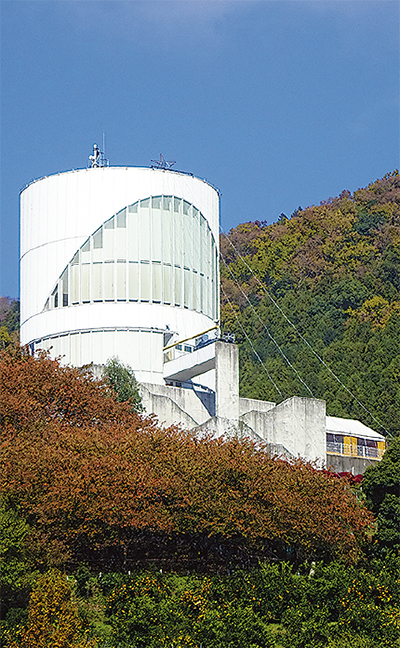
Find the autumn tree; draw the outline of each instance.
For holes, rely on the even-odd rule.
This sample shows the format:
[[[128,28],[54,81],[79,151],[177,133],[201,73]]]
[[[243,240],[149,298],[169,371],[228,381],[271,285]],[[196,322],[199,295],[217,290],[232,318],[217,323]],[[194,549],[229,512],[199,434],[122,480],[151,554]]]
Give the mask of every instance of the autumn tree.
[[[27,625],[15,633],[11,633],[6,648],[90,648],[95,646],[95,640],[88,637],[78,613],[78,608],[66,575],[56,570],[52,570],[40,576],[30,598]]]
[[[196,546],[205,559],[210,549],[226,542],[249,549],[275,551],[289,545],[297,556],[344,556],[355,560],[370,530],[371,516],[356,500],[345,484],[301,461],[290,463],[271,457],[265,449],[246,440],[197,438],[192,434],[174,428],[160,429],[152,418],[144,418],[133,412],[128,402],[120,404],[108,387],[88,374],[61,365],[44,355],[34,358],[23,353],[3,354],[0,366],[0,395],[3,428],[1,486],[9,506],[21,511],[31,528],[27,542],[41,550],[44,563],[63,565],[82,560],[97,562],[107,568],[146,558],[152,546],[155,553],[174,554],[180,545],[184,553]]]

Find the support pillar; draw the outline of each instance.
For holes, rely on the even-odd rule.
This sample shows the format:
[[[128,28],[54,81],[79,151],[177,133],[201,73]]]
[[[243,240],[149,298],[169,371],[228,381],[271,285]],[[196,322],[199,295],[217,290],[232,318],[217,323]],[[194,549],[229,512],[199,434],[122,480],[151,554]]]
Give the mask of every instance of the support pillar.
[[[239,350],[237,345],[219,341],[215,342],[215,415],[222,425],[232,430],[233,428],[237,429],[239,421]]]

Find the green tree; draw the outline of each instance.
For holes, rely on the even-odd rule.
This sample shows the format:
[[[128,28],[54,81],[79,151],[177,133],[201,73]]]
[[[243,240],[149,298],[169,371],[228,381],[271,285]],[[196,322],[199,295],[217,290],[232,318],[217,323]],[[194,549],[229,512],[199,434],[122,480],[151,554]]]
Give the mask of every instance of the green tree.
[[[9,297],[0,297],[0,320],[1,326],[5,326],[9,334],[16,332],[18,332],[20,324],[20,305],[19,301],[10,299]]]
[[[3,502],[0,509],[1,542],[0,547],[0,591],[1,615],[3,619],[11,607],[26,606],[34,575],[27,553],[26,541],[30,531],[30,527],[18,509],[10,507]]]
[[[134,373],[131,367],[120,362],[118,358],[112,357],[106,363],[103,374],[105,379],[117,394],[117,401],[122,402],[130,401],[130,402],[134,411],[138,412],[142,412],[143,408],[139,391],[138,384],[135,378]]]
[[[389,445],[381,461],[374,466],[368,467],[363,477],[362,487],[367,496],[367,504],[376,517],[378,524],[377,540],[381,548],[400,550],[400,437],[396,437],[390,441]]]

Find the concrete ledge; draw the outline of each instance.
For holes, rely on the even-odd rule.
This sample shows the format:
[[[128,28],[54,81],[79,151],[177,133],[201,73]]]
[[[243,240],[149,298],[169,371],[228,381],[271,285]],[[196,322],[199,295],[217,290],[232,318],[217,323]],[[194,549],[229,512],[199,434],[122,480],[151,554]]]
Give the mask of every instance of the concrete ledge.
[[[212,343],[193,352],[185,354],[164,364],[164,379],[177,381],[181,382],[185,382],[197,376],[205,373],[215,368],[215,344]]]

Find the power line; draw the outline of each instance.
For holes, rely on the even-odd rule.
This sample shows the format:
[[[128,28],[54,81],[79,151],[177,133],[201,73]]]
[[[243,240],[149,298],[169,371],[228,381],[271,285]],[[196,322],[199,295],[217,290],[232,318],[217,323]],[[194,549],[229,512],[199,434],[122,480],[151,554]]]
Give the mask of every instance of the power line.
[[[251,308],[258,319],[267,333],[272,342],[273,342],[285,361],[287,363],[310,394],[312,398],[315,398],[311,390],[301,377],[296,369],[292,364],[283,351],[278,343],[273,336],[272,336],[264,322],[257,312],[246,294],[237,282],[231,270],[222,257],[221,259],[225,266],[228,270],[233,278],[237,286],[245,298],[248,302]]]
[[[268,378],[274,387],[283,400],[284,396],[276,384],[266,368],[263,362],[253,344],[250,337],[248,335],[234,310],[233,306],[221,285],[221,289],[225,298],[231,307],[232,311],[233,312],[237,322],[250,345],[255,355],[260,363]]]
[[[355,401],[372,419],[375,422],[385,431],[387,435],[391,436],[387,429],[384,426],[359,400],[327,364],[323,359],[314,349],[307,339],[303,336],[269,292],[256,275],[243,256],[239,252],[235,246],[221,228],[221,232],[234,250],[237,256],[244,264],[253,276],[265,294],[295,332],[311,351],[319,361],[328,371],[340,385]],[[230,274],[241,291],[241,289],[233,273]],[[229,270],[231,272],[228,266],[222,258],[225,265]],[[248,300],[250,304],[252,303]]]

